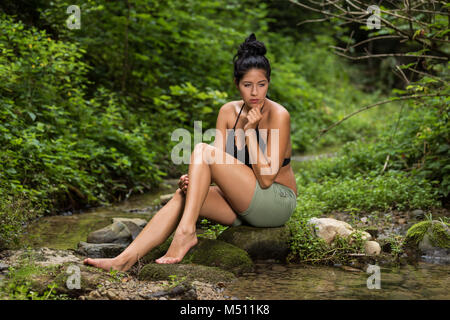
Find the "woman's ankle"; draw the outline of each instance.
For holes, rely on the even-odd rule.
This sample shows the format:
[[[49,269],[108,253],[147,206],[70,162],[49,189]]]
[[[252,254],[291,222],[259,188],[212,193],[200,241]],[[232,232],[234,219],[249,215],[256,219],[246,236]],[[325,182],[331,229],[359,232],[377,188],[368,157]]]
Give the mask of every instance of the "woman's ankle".
[[[122,253],[114,258],[114,263],[121,271],[125,271],[129,269],[133,266],[135,262],[129,254],[125,252],[122,252]]]
[[[184,225],[180,224],[177,228],[175,233],[178,233],[182,235],[188,235],[195,234],[196,232],[196,226],[194,225]]]

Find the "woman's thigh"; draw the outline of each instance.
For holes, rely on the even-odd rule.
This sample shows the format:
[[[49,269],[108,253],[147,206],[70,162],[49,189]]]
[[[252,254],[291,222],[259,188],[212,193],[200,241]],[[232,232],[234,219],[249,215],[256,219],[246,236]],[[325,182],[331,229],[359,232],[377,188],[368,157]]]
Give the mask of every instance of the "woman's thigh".
[[[237,159],[220,149],[216,147],[206,144],[202,144],[206,155],[205,157],[208,161],[211,172],[212,181],[219,187],[223,196],[235,212],[243,212],[249,207],[255,190],[256,182],[256,177],[253,170]],[[210,156],[214,157],[212,159],[207,157]]]
[[[221,224],[226,225],[232,225],[236,218],[236,215],[233,209],[229,204],[218,186],[210,186],[207,196],[200,210],[200,216],[204,217]]]

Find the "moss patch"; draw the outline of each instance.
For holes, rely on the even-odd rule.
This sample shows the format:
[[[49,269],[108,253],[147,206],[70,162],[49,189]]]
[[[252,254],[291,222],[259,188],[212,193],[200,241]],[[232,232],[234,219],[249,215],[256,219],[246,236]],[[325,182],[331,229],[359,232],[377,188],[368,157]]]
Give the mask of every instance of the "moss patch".
[[[212,267],[190,264],[182,264],[162,265],[154,263],[150,263],[143,267],[138,276],[139,280],[157,281],[164,280],[170,280],[170,276],[176,275],[180,279],[186,276],[186,281],[191,281],[198,280],[208,282],[210,283],[225,282],[231,281],[235,279],[234,275],[230,272],[221,269],[216,267]]]
[[[426,236],[430,242],[433,246],[446,249],[450,248],[450,239],[449,224],[444,222],[433,220],[431,221],[429,220],[420,222],[414,225],[407,231],[406,238],[406,244],[417,246]]]
[[[247,252],[233,245],[219,240],[202,239],[194,249],[189,260],[193,263],[217,267],[232,272],[236,275],[253,271],[253,263]]]

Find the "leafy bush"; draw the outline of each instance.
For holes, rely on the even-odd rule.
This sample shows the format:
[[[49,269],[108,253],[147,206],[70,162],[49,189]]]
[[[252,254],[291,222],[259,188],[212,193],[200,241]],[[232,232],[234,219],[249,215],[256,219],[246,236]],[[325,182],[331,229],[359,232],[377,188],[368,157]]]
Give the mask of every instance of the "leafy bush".
[[[0,251],[11,247],[18,244],[18,239],[21,234],[24,223],[25,224],[29,221],[41,215],[42,215],[43,209],[38,206],[38,204],[34,204],[23,196],[18,194],[15,196],[10,196],[0,199]],[[6,190],[0,187],[0,194],[6,195],[7,194]]]
[[[43,31],[39,31],[34,28],[28,29],[21,23],[2,14],[0,21],[2,32],[0,39],[0,106],[0,183],[3,199],[1,205],[6,209],[2,211],[2,239],[9,239],[10,235],[18,233],[21,224],[31,217],[27,212],[30,206],[42,208],[42,213],[103,203],[120,198],[127,194],[148,189],[158,184],[164,174],[154,163],[155,153],[151,151],[152,144],[149,140],[153,129],[140,122],[138,116],[129,113],[118,100],[116,95],[103,88],[99,87],[91,99],[85,99],[84,91],[87,81],[85,75],[89,68],[82,60],[83,51],[72,44],[53,40]]]

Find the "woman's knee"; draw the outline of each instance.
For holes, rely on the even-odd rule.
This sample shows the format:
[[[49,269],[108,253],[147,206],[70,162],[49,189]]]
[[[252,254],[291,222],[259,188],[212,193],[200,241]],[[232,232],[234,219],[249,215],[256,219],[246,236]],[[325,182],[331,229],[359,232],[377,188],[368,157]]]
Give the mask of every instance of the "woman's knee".
[[[201,142],[201,143],[196,144],[194,148],[193,155],[196,162],[200,160],[200,162],[205,162],[209,164],[211,164],[215,162],[216,148],[213,146],[209,144]]]

